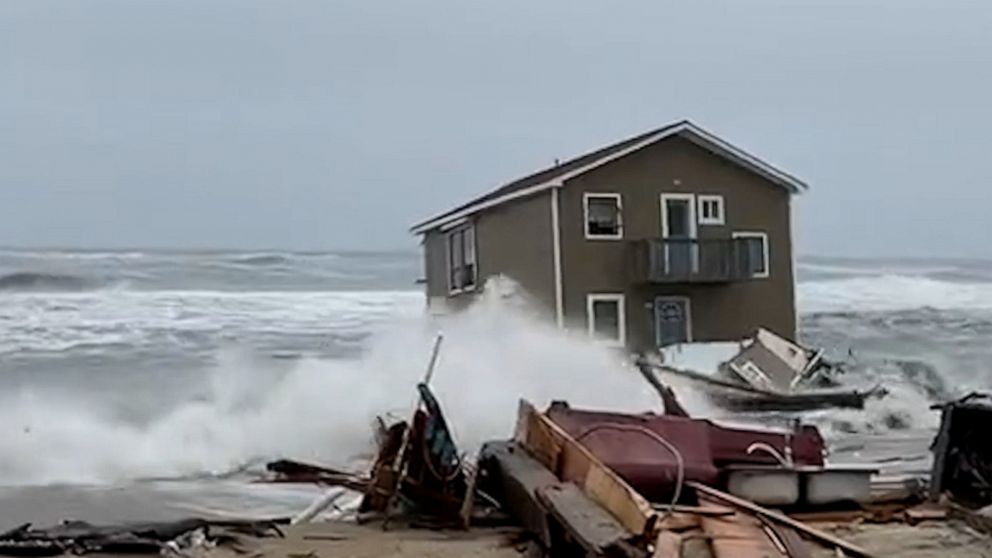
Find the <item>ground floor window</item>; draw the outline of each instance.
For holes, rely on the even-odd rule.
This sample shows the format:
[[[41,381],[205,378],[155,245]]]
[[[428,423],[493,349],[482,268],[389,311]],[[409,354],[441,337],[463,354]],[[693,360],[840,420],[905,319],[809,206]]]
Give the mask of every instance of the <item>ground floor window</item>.
[[[587,317],[589,334],[595,338],[608,343],[622,346],[626,342],[624,294],[600,293],[598,294],[588,294],[587,299]]]
[[[740,265],[748,272],[751,277],[758,278],[765,278],[769,277],[769,251],[767,233],[761,232],[733,232],[733,238],[742,240],[743,244],[738,252],[738,254],[741,259]]]

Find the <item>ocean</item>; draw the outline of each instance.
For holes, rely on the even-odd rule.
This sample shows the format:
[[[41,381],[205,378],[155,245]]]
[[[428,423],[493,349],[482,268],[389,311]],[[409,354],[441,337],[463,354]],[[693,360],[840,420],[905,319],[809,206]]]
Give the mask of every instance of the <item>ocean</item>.
[[[469,451],[487,438],[510,435],[519,396],[543,405],[556,397],[580,405],[640,411],[659,408],[655,395],[612,352],[534,320],[510,284],[502,283],[467,313],[443,322],[425,316],[417,253],[365,253],[38,251],[0,251],[0,528],[25,522],[151,520],[199,515],[272,516],[299,512],[320,492],[316,488],[254,483],[266,460],[283,457],[358,468],[368,456],[372,421],[378,415],[407,416],[435,334],[445,335],[434,383],[462,447]],[[834,461],[880,461],[890,472],[922,472],[929,467],[928,445],[938,418],[929,405],[992,385],[992,261],[803,258],[798,266],[798,298],[803,342],[826,348],[829,358],[846,363],[845,386],[883,386],[889,394],[861,411],[817,411],[800,417],[819,426],[831,443]],[[780,425],[790,417],[778,415],[727,416],[695,394],[680,394],[693,414]]]

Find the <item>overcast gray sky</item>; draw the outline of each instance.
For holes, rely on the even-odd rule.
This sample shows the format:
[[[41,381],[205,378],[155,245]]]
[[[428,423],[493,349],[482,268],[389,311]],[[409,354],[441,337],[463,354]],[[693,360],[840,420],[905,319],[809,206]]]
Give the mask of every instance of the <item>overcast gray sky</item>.
[[[741,0],[726,2],[532,0],[399,2],[142,0],[89,1],[0,0],[0,245],[107,247],[402,248],[415,245],[405,231],[412,222],[532,169],[670,121],[688,118],[808,181],[814,189],[800,200],[796,223],[801,254],[990,256],[992,189],[992,2]]]

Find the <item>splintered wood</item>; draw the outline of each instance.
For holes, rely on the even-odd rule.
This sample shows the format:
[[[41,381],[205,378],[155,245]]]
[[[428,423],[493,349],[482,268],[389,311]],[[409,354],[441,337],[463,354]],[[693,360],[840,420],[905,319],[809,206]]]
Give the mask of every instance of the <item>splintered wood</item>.
[[[592,500],[609,512],[632,534],[653,540],[658,516],[649,502],[629,486],[626,482],[556,424],[525,401],[521,401],[518,416],[516,439],[531,455],[561,479],[576,484]]]
[[[842,550],[849,555],[864,558],[871,558],[871,554],[859,547],[822,530],[814,528],[779,512],[765,508],[746,500],[694,481],[689,481],[685,484],[701,494],[725,504],[729,504],[747,511],[755,515],[795,529],[826,545],[833,546]]]
[[[738,513],[733,515],[713,516],[705,516],[699,519],[704,532],[710,540],[713,554],[715,558],[780,558],[787,555],[769,536],[760,520],[753,516]],[[719,507],[705,500],[701,500],[701,507]]]

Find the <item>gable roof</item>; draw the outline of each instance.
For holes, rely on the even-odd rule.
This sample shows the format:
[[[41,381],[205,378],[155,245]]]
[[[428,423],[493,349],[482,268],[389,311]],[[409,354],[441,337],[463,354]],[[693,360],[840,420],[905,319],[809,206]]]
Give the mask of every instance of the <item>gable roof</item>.
[[[671,137],[680,136],[761,176],[797,195],[809,188],[804,182],[713,135],[687,120],[683,120],[615,143],[513,181],[461,205],[414,225],[410,230],[415,234],[421,234],[432,229],[466,217],[479,211],[552,188],[563,186],[566,181],[617,159]]]

